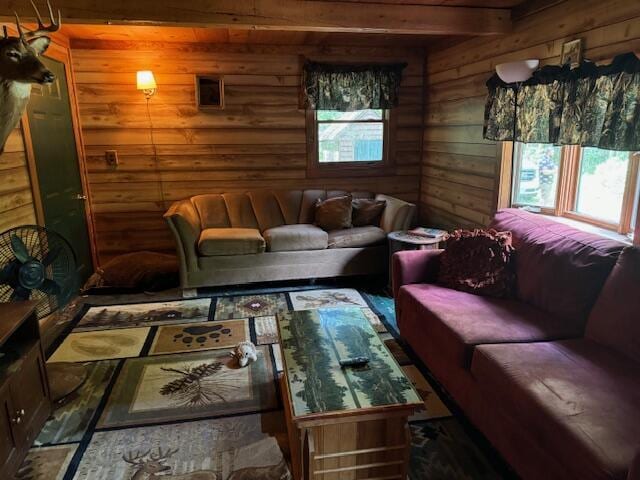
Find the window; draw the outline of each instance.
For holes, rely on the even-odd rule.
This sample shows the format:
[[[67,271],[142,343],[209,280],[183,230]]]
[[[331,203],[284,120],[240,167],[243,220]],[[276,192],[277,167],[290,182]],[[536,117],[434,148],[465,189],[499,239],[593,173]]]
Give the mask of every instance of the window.
[[[349,112],[333,111],[328,110],[308,111],[307,117],[308,121],[307,130],[309,138],[309,170],[321,174],[343,172],[347,169],[356,169],[362,173],[371,172],[378,174],[380,169],[389,165],[389,123],[390,111],[378,109],[368,109]]]
[[[634,152],[620,152],[588,147],[562,147],[544,144],[525,144],[517,143],[513,146],[514,156],[514,166],[512,186],[512,206],[528,206],[544,213],[571,218],[625,234],[631,233],[635,228],[638,205],[638,155]],[[506,141],[504,148],[512,148]]]
[[[525,144],[517,143],[515,153],[517,159],[514,180],[514,193],[515,203],[522,205],[531,205],[548,208],[556,208],[556,197],[559,175],[561,148],[552,145],[536,144]]]

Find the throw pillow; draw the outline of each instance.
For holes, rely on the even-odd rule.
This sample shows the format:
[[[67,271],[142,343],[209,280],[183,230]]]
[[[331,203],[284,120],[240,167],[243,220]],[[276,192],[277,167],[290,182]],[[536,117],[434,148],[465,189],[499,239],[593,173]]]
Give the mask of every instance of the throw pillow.
[[[351,228],[352,206],[352,199],[351,195],[347,195],[324,200],[318,199],[315,206],[315,224],[319,227],[326,231],[337,230],[347,228]]]
[[[364,199],[354,199],[352,203],[353,212],[352,221],[354,227],[374,225],[379,225],[382,214],[386,205],[386,201],[382,200]]]
[[[438,283],[443,286],[454,289],[476,294],[497,297],[507,297],[512,295],[515,285],[515,275],[513,266],[514,250],[512,243],[511,232],[498,232],[494,230],[455,230],[446,241],[446,247],[441,256]]]

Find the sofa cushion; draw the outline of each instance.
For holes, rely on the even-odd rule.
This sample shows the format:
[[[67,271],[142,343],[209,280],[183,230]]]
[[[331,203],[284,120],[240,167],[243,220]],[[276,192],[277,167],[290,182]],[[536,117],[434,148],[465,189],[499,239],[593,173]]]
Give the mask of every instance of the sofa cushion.
[[[318,199],[324,200],[326,197],[326,190],[304,190],[302,196],[300,211],[298,222],[300,224],[310,224],[314,222],[315,218],[315,206]]]
[[[229,227],[231,226],[227,212],[226,204],[222,195],[218,194],[205,194],[192,197],[192,201],[196,208],[200,217],[201,225],[202,229],[211,228],[218,228]]]
[[[265,251],[265,241],[257,229],[241,228],[214,228],[203,230],[198,241],[198,249],[200,254],[204,256],[212,256],[239,255],[261,253]]]
[[[314,224],[327,231],[351,227],[352,209],[352,198],[349,194],[344,196],[335,197],[324,200],[318,199],[315,208],[315,219]]]
[[[640,363],[640,247],[627,247],[623,251],[606,282],[590,315],[587,325],[586,336],[602,344],[612,348]]]
[[[375,245],[386,242],[386,234],[381,228],[373,226],[365,226],[331,231],[328,235],[328,248],[340,248],[363,247]]]
[[[518,300],[484,297],[431,284],[416,284],[400,287],[398,298],[398,308],[402,313],[398,319],[401,335],[410,342],[417,329],[425,333],[423,337],[440,356],[446,356],[448,362],[466,368],[470,365],[474,347],[478,344],[541,341],[577,337],[581,332],[580,328],[571,328],[571,324],[559,321],[548,313]]]
[[[226,206],[232,228],[249,228],[258,229],[258,224],[249,197],[244,193],[222,193]]]
[[[250,199],[253,210],[257,219],[260,230],[263,232],[268,229],[285,224],[285,221],[281,211],[277,200],[272,191],[262,190],[247,192]]]
[[[480,388],[497,409],[517,420],[520,427],[540,445],[544,445],[560,462],[571,466],[575,478],[592,479],[625,479],[640,439],[640,365],[610,349],[591,341],[581,339],[556,342],[478,346],[474,353],[471,371]]]
[[[367,226],[372,225],[379,226],[381,217],[387,201],[362,198],[355,198],[352,202],[353,211],[352,214],[352,223],[354,227]]]
[[[272,252],[285,251],[316,250],[326,249],[328,244],[328,233],[314,225],[306,224],[296,224],[294,225],[285,225],[269,229],[263,232],[267,247],[267,250]]]
[[[546,217],[517,209],[506,209],[498,212],[490,226],[496,230],[512,232],[514,246],[517,251],[516,259],[517,293],[518,298],[553,314],[562,320],[584,325],[588,315],[603,285],[624,245],[615,241],[596,235],[587,233]]]
[[[300,212],[303,190],[277,190],[273,192],[278,203],[286,224],[297,224]]]

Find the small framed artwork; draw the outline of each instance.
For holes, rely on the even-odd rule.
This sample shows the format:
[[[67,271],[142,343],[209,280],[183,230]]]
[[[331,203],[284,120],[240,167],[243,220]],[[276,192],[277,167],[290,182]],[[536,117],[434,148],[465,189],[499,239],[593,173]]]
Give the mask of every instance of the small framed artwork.
[[[569,64],[571,67],[575,67],[579,65],[582,60],[582,39],[579,39],[564,43],[562,47],[561,58],[561,65],[565,65]]]
[[[198,110],[217,109],[224,109],[224,82],[222,76],[204,75],[196,75],[196,102]]]

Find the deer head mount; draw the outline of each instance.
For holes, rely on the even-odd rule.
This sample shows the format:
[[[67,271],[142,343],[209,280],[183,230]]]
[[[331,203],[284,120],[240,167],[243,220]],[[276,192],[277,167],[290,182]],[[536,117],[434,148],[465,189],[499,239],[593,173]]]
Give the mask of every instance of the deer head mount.
[[[0,153],[2,152],[8,136],[16,126],[27,104],[33,83],[41,84],[52,83],[55,79],[54,74],[45,67],[38,57],[46,51],[51,41],[47,34],[59,30],[61,23],[61,14],[58,10],[57,21],[54,15],[53,10],[48,0],[47,5],[50,17],[50,24],[46,26],[35,3],[31,0],[38,22],[37,30],[30,31],[21,26],[19,16],[15,13],[18,36],[8,36],[7,26],[3,26],[3,36],[0,40]]]

